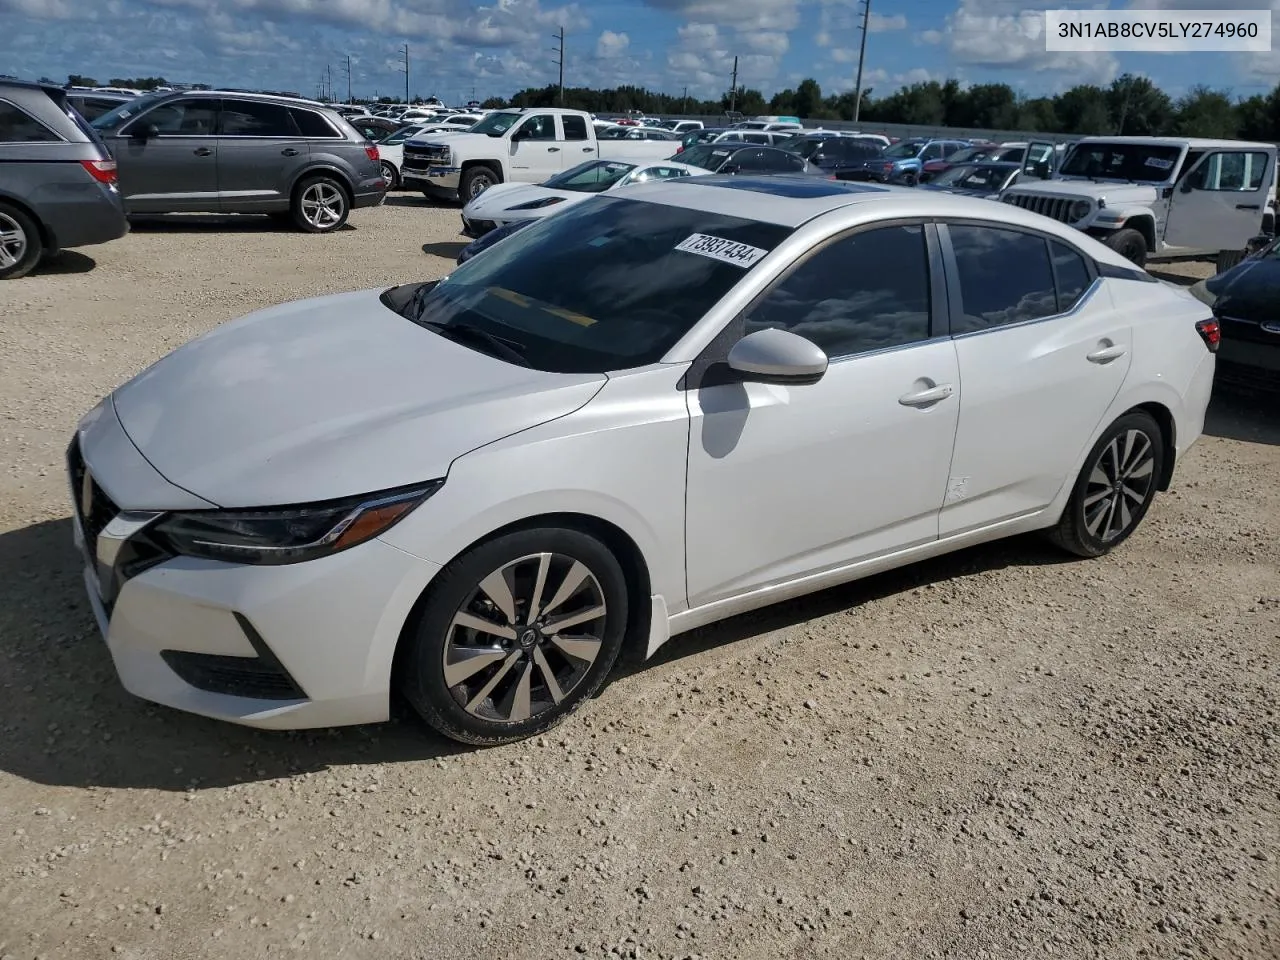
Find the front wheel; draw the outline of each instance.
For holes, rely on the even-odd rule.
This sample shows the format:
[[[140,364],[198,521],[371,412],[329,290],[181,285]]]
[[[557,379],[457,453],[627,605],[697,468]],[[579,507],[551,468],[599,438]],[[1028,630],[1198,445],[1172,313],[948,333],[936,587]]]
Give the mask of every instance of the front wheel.
[[[513,742],[544,732],[559,723],[599,689],[622,648],[627,623],[628,597],[623,571],[614,555],[598,539],[574,529],[550,527],[514,532],[475,547],[450,563],[434,582],[398,671],[400,687],[411,705],[438,732],[465,743],[491,745]]]
[[[346,223],[349,213],[349,203],[343,186],[330,176],[319,175],[305,179],[296,188],[290,213],[295,223],[302,230],[313,233],[326,233],[336,231]]]
[[[464,203],[478,196],[486,190],[500,182],[500,178],[491,168],[484,166],[473,166],[465,171],[462,177],[460,185],[460,194]]]
[[[1121,228],[1108,235],[1103,242],[1109,247],[1140,267],[1145,267],[1148,252],[1145,238],[1140,231],[1132,228]]]
[[[1083,557],[1096,557],[1105,554],[1128,538],[1143,519],[1155,496],[1165,454],[1163,437],[1157,422],[1148,413],[1136,411],[1121,417],[1104,432],[1086,458],[1070,499],[1057,525],[1049,532],[1051,539],[1065,550]]]

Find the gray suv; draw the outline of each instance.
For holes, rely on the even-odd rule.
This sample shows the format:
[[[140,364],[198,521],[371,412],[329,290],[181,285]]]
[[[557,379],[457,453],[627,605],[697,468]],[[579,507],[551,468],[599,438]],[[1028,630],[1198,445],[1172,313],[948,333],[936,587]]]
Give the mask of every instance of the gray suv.
[[[128,214],[188,212],[219,213],[268,213],[290,218],[302,230],[323,234],[342,227],[351,209],[381,204],[388,185],[382,174],[378,150],[336,112],[316,102],[278,96],[214,91],[153,93],[130,101],[92,121],[119,165],[120,188]]]
[[[124,236],[129,231],[116,182],[116,165],[95,133],[68,104],[65,93],[60,87],[15,81],[0,81],[0,218],[0,280],[21,277],[35,267],[42,257],[64,248],[102,243]]]

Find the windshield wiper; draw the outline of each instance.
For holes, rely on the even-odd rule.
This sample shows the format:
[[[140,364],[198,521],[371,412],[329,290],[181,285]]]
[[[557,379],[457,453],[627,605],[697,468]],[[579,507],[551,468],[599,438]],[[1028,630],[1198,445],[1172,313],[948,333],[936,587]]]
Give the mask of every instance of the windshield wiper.
[[[418,324],[446,338],[458,343],[487,348],[488,352],[500,358],[524,367],[532,366],[514,342],[493,335],[474,325],[457,322],[445,324],[436,321],[418,320]]]

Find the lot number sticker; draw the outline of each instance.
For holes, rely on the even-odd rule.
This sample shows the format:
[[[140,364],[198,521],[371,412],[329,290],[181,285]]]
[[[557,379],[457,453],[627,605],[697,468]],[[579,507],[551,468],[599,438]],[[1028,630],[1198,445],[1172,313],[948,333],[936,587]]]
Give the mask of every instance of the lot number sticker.
[[[749,268],[770,251],[744,244],[704,234],[693,234],[676,246],[676,250],[692,253],[729,263],[744,269]]]

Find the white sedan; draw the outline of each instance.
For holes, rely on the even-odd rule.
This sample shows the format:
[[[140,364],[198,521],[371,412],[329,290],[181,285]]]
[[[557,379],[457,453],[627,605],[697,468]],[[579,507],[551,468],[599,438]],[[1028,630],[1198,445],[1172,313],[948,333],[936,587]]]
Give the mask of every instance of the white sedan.
[[[1073,555],[1096,558],[1130,537],[1204,425],[1220,331],[1207,308],[1066,224],[990,201],[804,177],[734,176],[638,184],[524,228],[443,279],[288,303],[219,327],[165,357],[102,400],[79,424],[68,452],[75,535],[85,560],[84,585],[123,685],[140,697],[183,710],[258,727],[295,728],[384,721],[397,688],[434,729],[470,744],[506,743],[548,730],[598,690],[622,652],[648,657],[677,633],[788,598],[1003,536],[1042,530]]]
[[[510,182],[494,185],[472,199],[464,207],[461,214],[464,235],[477,238],[491,230],[515,220],[536,219],[561,210],[593,195],[639,183],[706,175],[710,172],[703,168],[668,160],[654,161],[596,160],[585,162],[537,184]]]

